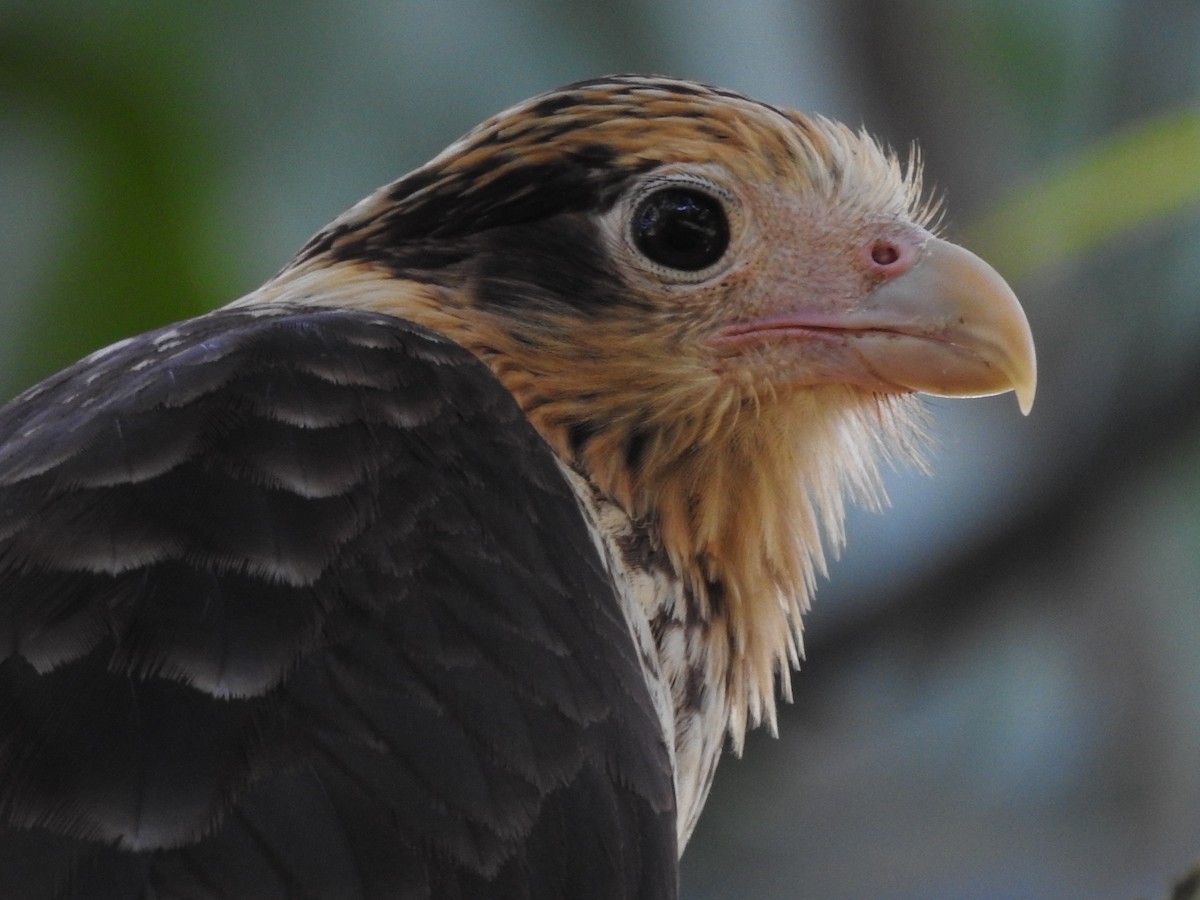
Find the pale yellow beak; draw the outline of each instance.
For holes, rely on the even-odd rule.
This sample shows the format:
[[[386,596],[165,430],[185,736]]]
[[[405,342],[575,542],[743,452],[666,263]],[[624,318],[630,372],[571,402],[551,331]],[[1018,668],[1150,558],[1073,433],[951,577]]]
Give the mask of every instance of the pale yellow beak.
[[[876,288],[859,307],[846,313],[840,325],[855,337],[855,349],[868,361],[874,373],[882,379],[910,390],[948,397],[984,396],[1014,390],[1022,413],[1029,414],[1036,390],[1036,357],[1030,326],[1016,297],[1002,277],[987,263],[963,248],[936,238],[930,238],[914,268]]]

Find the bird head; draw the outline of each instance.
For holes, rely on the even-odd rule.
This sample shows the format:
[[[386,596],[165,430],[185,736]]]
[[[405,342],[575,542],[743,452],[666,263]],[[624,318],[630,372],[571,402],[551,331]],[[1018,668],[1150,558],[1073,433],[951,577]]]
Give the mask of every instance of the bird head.
[[[773,717],[774,680],[799,656],[800,618],[825,560],[821,542],[840,544],[844,495],[878,501],[880,460],[914,455],[923,423],[915,393],[975,397],[1014,389],[1024,412],[1033,401],[1036,363],[1028,324],[1012,291],[986,262],[935,235],[916,162],[903,163],[864,133],[753,100],[731,91],[671,79],[627,76],[580,83],[526,101],[476,127],[423,167],[365,199],[316,235],[278,277],[243,302],[275,300],[361,307],[414,319],[468,347],[493,369],[564,463],[637,524],[690,588],[691,614],[712,627],[714,649],[735,700],[730,725],[737,742],[747,723]]]

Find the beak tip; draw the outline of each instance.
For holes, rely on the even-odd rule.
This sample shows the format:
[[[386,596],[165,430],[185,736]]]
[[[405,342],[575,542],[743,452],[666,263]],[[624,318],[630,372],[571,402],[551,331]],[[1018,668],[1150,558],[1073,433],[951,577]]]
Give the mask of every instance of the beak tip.
[[[1024,326],[1024,349],[1016,375],[1013,379],[1013,386],[1022,415],[1026,416],[1030,414],[1034,403],[1037,385],[1037,371],[1036,354],[1031,331],[1022,311],[1021,316]]]

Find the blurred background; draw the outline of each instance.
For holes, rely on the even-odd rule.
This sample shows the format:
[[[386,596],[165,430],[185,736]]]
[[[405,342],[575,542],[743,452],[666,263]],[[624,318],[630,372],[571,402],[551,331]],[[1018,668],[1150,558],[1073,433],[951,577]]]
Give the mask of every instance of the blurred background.
[[[606,4],[576,0],[165,3],[130,0],[104,3],[0,2],[0,390],[4,398],[110,340],[223,304],[269,278],[314,230],[369,191],[417,166],[487,114],[560,83],[615,71],[654,71],[718,83],[772,102],[864,124],[897,150],[920,142],[931,187],[947,199],[946,234],[990,259],[1022,296],[1037,339],[1041,379],[1033,415],[1022,419],[1011,395],[972,403],[932,400],[937,440],[931,475],[892,472],[890,510],[852,515],[847,545],[807,622],[807,655],[775,740],[756,733],[741,760],[727,759],[683,864],[685,898],[1162,898],[1200,855],[1200,6],[1193,0],[619,0]]]

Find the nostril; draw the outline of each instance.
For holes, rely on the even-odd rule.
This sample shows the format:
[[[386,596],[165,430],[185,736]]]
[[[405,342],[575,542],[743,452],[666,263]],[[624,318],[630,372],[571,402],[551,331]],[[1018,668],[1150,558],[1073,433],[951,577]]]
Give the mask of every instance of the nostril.
[[[880,240],[874,243],[871,249],[871,260],[877,265],[883,267],[890,267],[897,263],[901,257],[901,252],[894,242]]]
[[[919,240],[919,235],[905,235],[880,236],[862,245],[860,258],[873,277],[886,280],[901,276],[910,270],[917,261],[923,241]]]

